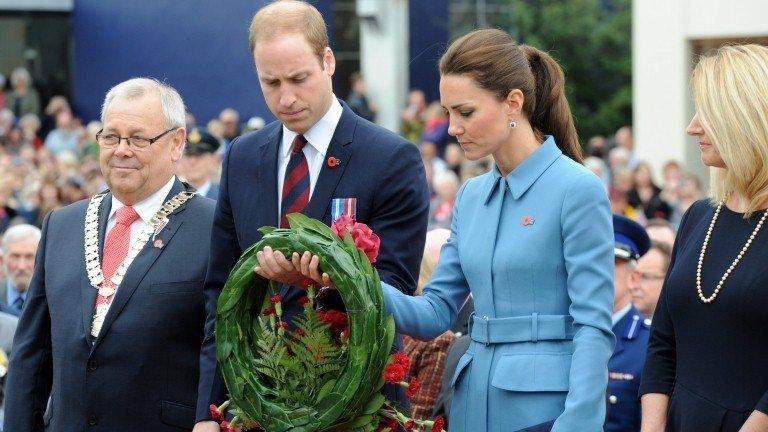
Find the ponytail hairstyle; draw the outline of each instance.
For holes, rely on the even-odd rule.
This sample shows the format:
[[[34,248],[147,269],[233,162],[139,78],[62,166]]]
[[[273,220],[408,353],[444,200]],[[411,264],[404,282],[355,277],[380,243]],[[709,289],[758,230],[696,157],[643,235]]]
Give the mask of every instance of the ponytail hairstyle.
[[[556,61],[546,53],[528,45],[519,45],[504,31],[497,29],[479,29],[471,32],[454,41],[441,58],[439,66],[441,75],[468,75],[482,88],[495,94],[499,100],[505,100],[511,91],[515,89],[521,90],[524,96],[523,113],[536,132],[552,135],[562,152],[578,163],[582,163],[583,155],[569,106],[565,94],[563,71]]]

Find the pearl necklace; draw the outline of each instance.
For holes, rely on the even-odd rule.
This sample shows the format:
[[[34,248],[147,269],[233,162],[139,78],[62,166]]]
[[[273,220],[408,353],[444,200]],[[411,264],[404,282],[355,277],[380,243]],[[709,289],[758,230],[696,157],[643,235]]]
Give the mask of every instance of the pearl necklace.
[[[699,257],[696,274],[696,282],[698,295],[701,301],[706,304],[713,302],[721,290],[724,283],[730,274],[731,274],[742,258],[751,244],[768,216],[768,210],[766,210],[758,222],[752,233],[739,253],[732,263],[722,276],[714,291],[710,297],[705,297],[702,290],[701,275],[705,253],[716,221],[725,202],[724,199],[717,207],[706,234]]]

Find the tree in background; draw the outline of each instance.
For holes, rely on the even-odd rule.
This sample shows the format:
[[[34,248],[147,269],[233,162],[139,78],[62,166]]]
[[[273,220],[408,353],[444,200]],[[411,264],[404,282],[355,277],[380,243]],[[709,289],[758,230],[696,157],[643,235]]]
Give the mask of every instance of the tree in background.
[[[498,27],[509,31],[519,42],[531,45],[548,52],[558,61],[565,71],[567,92],[582,144],[593,135],[609,135],[623,125],[632,123],[631,57],[631,0],[450,0],[452,39],[478,27]]]

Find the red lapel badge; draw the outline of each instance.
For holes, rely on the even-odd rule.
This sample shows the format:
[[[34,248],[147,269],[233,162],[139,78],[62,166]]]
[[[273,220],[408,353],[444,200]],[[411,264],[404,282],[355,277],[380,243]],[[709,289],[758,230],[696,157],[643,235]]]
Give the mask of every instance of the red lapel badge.
[[[164,245],[162,239],[156,239],[153,244],[155,248],[161,249]]]
[[[521,219],[522,225],[524,226],[528,226],[533,225],[535,221],[533,217],[531,216],[523,216]]]
[[[329,156],[327,160],[327,165],[331,168],[333,168],[339,165],[340,164],[340,160],[337,158],[333,156]]]

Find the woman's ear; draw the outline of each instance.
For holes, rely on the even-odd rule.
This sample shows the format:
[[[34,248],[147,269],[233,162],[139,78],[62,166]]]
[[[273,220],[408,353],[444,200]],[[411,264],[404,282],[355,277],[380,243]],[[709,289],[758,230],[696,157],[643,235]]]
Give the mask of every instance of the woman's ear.
[[[508,94],[505,100],[506,109],[506,113],[509,118],[520,118],[523,108],[524,102],[525,97],[523,93],[520,89],[512,89]]]

